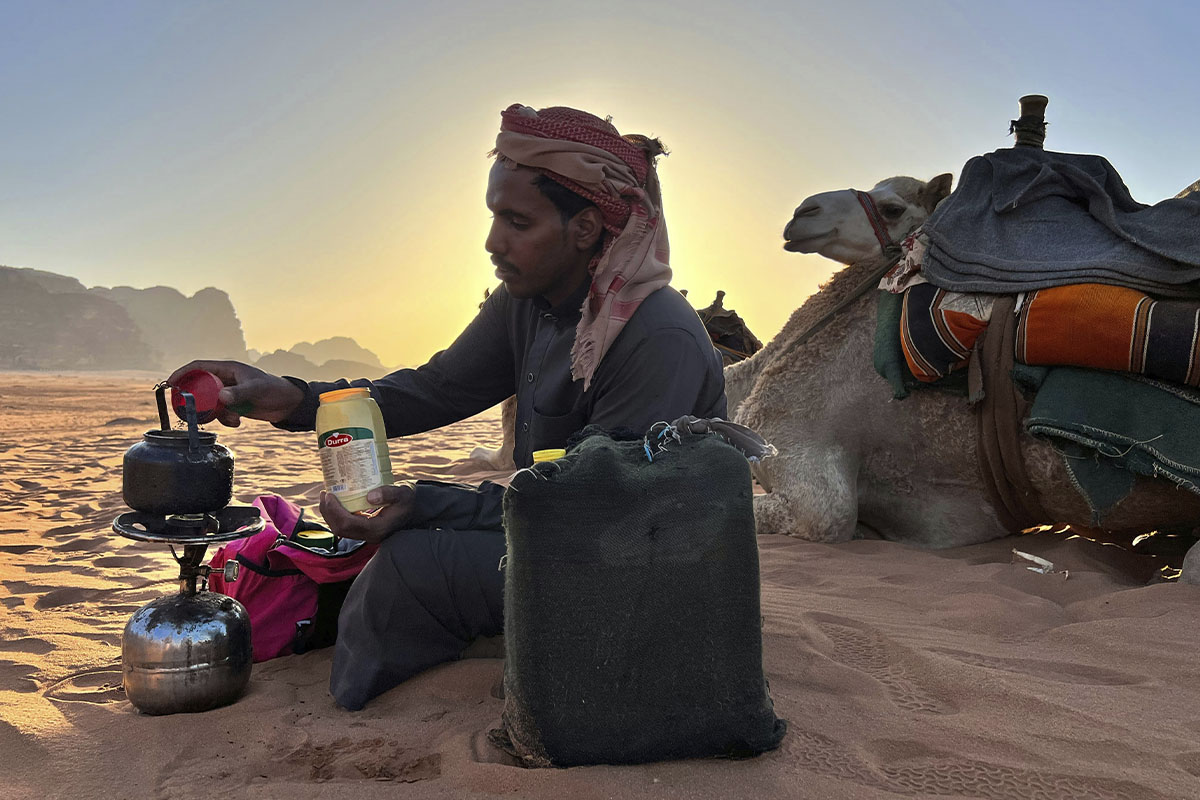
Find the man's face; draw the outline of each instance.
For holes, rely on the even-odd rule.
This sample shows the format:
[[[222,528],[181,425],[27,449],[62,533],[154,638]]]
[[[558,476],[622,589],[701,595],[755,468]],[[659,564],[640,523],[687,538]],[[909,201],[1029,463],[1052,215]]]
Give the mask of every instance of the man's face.
[[[564,224],[558,210],[533,182],[540,173],[525,167],[509,168],[497,160],[490,171],[486,202],[494,217],[485,245],[496,267],[496,277],[503,281],[510,295],[519,300],[543,296],[552,306],[564,300],[579,286],[587,272],[590,250],[580,250],[571,223]]]

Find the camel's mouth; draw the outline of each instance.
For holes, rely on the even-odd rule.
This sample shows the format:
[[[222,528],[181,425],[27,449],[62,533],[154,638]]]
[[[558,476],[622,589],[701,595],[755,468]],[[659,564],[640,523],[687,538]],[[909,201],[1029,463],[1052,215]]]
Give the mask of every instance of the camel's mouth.
[[[835,232],[829,232],[820,234],[801,237],[786,237],[783,247],[787,252],[810,253],[817,252],[822,244],[830,238]]]

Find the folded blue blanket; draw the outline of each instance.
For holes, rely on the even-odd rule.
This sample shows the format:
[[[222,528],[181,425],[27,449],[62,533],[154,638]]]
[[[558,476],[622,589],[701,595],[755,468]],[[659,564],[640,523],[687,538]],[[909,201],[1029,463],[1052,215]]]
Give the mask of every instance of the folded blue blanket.
[[[1200,297],[1200,193],[1164,200],[1150,207],[1134,200],[1113,166],[1101,156],[1059,153],[1027,147],[1000,150],[972,159],[965,165],[957,189],[941,203],[924,226],[930,242],[921,270],[928,280],[941,288],[965,292],[1013,293],[1074,283],[1105,283],[1126,286],[1161,297]]]

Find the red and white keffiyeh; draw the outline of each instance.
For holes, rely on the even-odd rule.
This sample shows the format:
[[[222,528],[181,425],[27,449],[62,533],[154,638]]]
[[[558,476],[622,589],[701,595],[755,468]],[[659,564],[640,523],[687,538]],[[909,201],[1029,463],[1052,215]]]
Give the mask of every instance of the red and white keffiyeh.
[[[505,160],[537,170],[598,206],[603,216],[606,233],[601,250],[589,268],[593,279],[572,348],[572,377],[589,387],[597,366],[643,299],[670,282],[669,246],[654,158],[663,151],[655,140],[636,136],[622,136],[610,122],[566,106],[536,110],[516,103],[502,112],[501,130],[496,141],[496,153]]]

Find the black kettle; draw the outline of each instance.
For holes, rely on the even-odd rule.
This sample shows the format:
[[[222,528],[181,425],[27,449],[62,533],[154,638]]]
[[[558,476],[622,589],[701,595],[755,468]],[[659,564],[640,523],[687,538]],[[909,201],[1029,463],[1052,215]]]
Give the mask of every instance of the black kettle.
[[[199,430],[195,401],[191,394],[183,392],[187,430],[171,430],[165,395],[168,384],[164,382],[155,387],[161,429],[144,432],[142,441],[127,449],[123,461],[123,498],[126,505],[138,512],[162,515],[199,514],[215,512],[227,506],[232,498],[233,456],[229,450],[216,442],[216,434]]]

